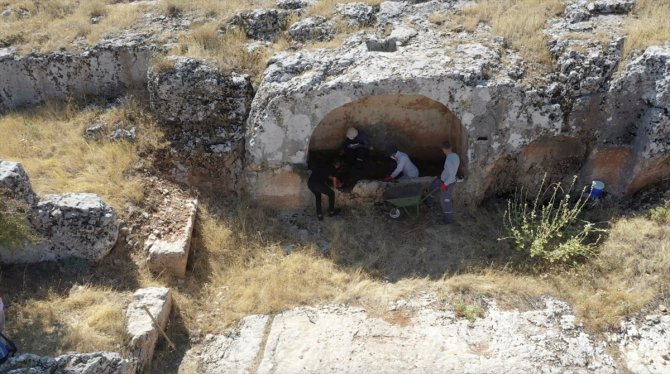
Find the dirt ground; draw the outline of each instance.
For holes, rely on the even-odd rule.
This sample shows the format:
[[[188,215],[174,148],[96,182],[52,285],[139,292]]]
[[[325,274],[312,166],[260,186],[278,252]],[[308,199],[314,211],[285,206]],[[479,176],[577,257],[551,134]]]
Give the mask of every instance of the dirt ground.
[[[54,355],[79,346],[66,317],[59,314],[75,313],[50,301],[71,298],[72,290],[82,286],[111,293],[119,300],[127,300],[137,288],[155,285],[169,286],[176,292],[176,303],[166,332],[179,347],[175,353],[162,341],[158,345],[152,371],[158,373],[176,372],[185,352],[207,334],[222,331],[244,315],[280,311],[295,305],[321,304],[336,301],[374,308],[374,300],[384,300],[389,287],[408,292],[437,287],[465,306],[481,295],[495,295],[502,306],[521,309],[533,307],[542,294],[550,293],[567,299],[574,290],[590,291],[581,283],[568,286],[567,279],[580,278],[586,264],[550,269],[514,250],[509,242],[501,241],[504,199],[493,199],[476,208],[457,207],[455,223],[447,227],[437,225],[438,207],[422,206],[420,214],[396,221],[388,218],[384,208],[378,205],[346,207],[340,216],[320,222],[315,219],[312,206],[293,212],[278,212],[261,208],[250,202],[229,197],[201,198],[201,207],[186,278],[182,280],[150,274],[144,264],[145,254],[139,241],[147,232],[141,214],[126,218],[133,231],[124,231],[111,254],[96,264],[78,261],[30,265],[1,266],[0,272],[1,293],[7,306],[7,331],[23,352]],[[669,197],[670,183],[663,183],[619,203],[606,199],[586,212],[591,220],[605,223],[642,216]],[[670,301],[670,293],[665,291],[644,302],[646,306]],[[157,204],[163,194],[163,184],[146,203]],[[666,227],[661,233],[647,235],[652,246],[665,235]],[[285,295],[286,289],[299,291],[299,295]],[[216,233],[210,222],[226,232]],[[25,310],[38,306],[45,310]],[[57,305],[53,311],[47,311],[50,305]],[[633,313],[639,310],[632,307],[627,312]],[[556,288],[565,288],[564,294]]]

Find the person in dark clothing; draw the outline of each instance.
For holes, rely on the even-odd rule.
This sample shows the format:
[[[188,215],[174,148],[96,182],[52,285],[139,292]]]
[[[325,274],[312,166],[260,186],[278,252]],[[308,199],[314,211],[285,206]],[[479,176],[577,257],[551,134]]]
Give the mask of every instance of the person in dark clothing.
[[[337,170],[340,166],[340,164],[337,160],[333,165],[318,166],[313,169],[308,181],[308,187],[315,197],[317,217],[319,220],[323,220],[321,194],[328,196],[329,202],[329,214],[331,217],[337,215],[340,210],[335,208],[335,193],[334,188],[338,188],[341,187],[341,183],[337,177]]]
[[[347,129],[346,138],[343,144],[341,154],[348,165],[356,165],[360,167],[368,158],[370,154],[370,144],[369,139],[365,133],[354,128],[351,127]]]

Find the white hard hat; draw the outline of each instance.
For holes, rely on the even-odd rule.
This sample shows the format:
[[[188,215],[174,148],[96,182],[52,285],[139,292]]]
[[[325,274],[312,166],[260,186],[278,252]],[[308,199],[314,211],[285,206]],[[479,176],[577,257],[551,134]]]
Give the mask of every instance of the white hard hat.
[[[358,133],[357,129],[351,127],[347,129],[346,136],[348,139],[353,140],[357,137]]]

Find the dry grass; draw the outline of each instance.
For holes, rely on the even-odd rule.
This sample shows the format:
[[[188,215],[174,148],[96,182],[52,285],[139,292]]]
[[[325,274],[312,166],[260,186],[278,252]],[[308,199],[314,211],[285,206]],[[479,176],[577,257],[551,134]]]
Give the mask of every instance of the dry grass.
[[[546,68],[551,68],[552,60],[548,50],[546,37],[543,32],[549,18],[560,15],[564,9],[564,3],[560,0],[481,0],[476,3],[463,9],[461,15],[461,23],[468,29],[480,22],[488,23],[492,28],[494,32],[504,37],[511,47],[519,51],[520,55],[530,62]]]
[[[629,58],[635,52],[641,52],[648,47],[654,45],[665,45],[670,44],[670,23],[668,20],[670,13],[670,0],[637,0],[634,6],[634,17],[630,17],[625,21],[627,34],[624,47],[623,56],[624,61]]]
[[[329,17],[333,16],[334,11],[337,4],[354,3],[364,3],[370,5],[378,5],[384,0],[319,0],[313,5],[309,7],[306,11],[306,16],[317,16]]]
[[[270,47],[260,46],[252,51],[246,47],[248,42],[245,32],[241,30],[229,31],[222,35],[218,32],[220,26],[216,23],[207,23],[194,26],[191,32],[183,35],[177,47],[171,51],[171,54],[191,56],[192,57],[209,59],[217,63],[222,71],[230,71],[245,72],[251,74],[255,79],[259,79],[266,66],[267,61],[273,51],[285,49],[288,45],[285,36]]]
[[[39,194],[74,192],[92,192],[101,195],[105,201],[117,208],[123,208],[126,202],[137,202],[143,198],[142,182],[137,178],[132,176],[131,169],[141,161],[136,150],[161,143],[161,135],[154,123],[141,119],[132,104],[105,112],[95,109],[80,111],[75,104],[54,104],[20,112],[10,113],[0,117],[0,132],[6,134],[0,140],[0,159],[16,161],[21,162],[28,173],[35,191]],[[140,133],[144,132],[141,141],[135,144],[125,141],[116,142],[105,139],[97,141],[90,141],[84,138],[83,133],[97,119],[112,126],[123,123],[134,117],[138,123],[134,124]]]
[[[14,11],[11,16],[0,19],[0,45],[12,45],[21,52],[48,52],[59,49],[74,49],[76,44],[83,46],[97,43],[105,34],[118,32],[131,26],[136,23],[146,5],[133,3],[109,5],[116,1],[91,0],[83,3],[73,0],[43,1],[6,0],[0,2],[0,10],[9,5]],[[103,17],[96,23],[92,22],[94,17]]]
[[[24,332],[21,336],[14,336],[20,346],[31,346],[31,353],[57,354],[69,351],[85,352],[106,351],[125,351],[126,340],[124,306],[129,300],[129,294],[115,292],[109,289],[86,286],[81,286],[72,289],[68,295],[60,295],[50,291],[45,298],[23,300],[19,305],[13,305],[11,312],[11,330]],[[53,348],[54,342],[58,349]]]
[[[278,312],[296,305],[326,302],[343,293],[348,285],[356,280],[357,276],[341,270],[329,260],[317,256],[312,247],[300,248],[290,256],[284,256],[278,243],[285,237],[276,220],[267,216],[269,212],[239,204],[223,207],[227,214],[209,212],[205,207],[200,209],[192,251],[192,275],[186,281],[184,287],[178,287],[177,302],[189,308],[182,308],[182,315],[189,330],[207,332],[220,331],[242,317],[250,314]]]
[[[275,0],[228,0],[224,1],[216,0],[161,0],[159,5],[164,14],[171,16],[175,16],[187,12],[195,12],[211,16],[216,16],[222,19],[231,16],[236,12],[260,8],[272,8],[276,6]]]
[[[561,296],[572,302],[579,316],[592,327],[598,330],[617,326],[621,317],[638,311],[658,298],[668,297],[670,278],[670,226],[657,223],[642,217],[620,219],[614,223],[609,238],[602,244],[599,256],[581,268],[555,275],[551,278]]]

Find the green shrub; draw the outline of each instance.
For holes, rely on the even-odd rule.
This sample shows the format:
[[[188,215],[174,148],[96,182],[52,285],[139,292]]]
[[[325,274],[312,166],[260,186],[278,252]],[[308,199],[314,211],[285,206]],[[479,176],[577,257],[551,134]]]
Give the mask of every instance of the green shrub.
[[[600,239],[598,233],[603,231],[590,222],[579,218],[582,211],[589,200],[585,187],[580,193],[578,198],[571,201],[570,193],[574,190],[576,179],[575,175],[568,189],[564,189],[560,183],[551,184],[545,188],[545,178],[531,203],[529,202],[527,190],[522,189],[516,193],[513,198],[508,200],[507,207],[503,217],[507,236],[498,240],[513,240],[517,250],[528,253],[531,258],[538,258],[550,262],[566,262],[575,258],[589,256]]]
[[[670,223],[670,200],[667,200],[664,205],[654,208],[650,210],[650,218],[654,221],[658,223]]]
[[[480,318],[484,316],[484,309],[480,305],[474,304],[467,304],[462,300],[457,300],[454,307],[454,310],[456,317],[463,317],[467,319],[472,323],[476,318]]]

